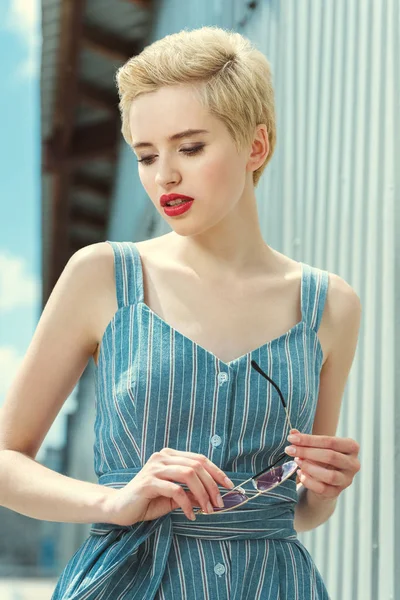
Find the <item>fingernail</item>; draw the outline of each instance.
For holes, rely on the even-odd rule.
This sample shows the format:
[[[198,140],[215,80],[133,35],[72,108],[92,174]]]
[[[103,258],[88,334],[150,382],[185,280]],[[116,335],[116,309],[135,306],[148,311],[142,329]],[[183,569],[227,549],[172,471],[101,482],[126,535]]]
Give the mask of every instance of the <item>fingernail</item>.
[[[227,477],[225,477],[223,481],[224,481],[225,486],[231,487],[232,488],[234,487],[234,483]]]
[[[289,442],[299,443],[300,441],[300,437],[298,435],[294,435],[290,434],[287,438]]]
[[[207,505],[207,509],[208,513],[212,513],[214,512],[213,507],[209,501],[208,500],[206,507]]]
[[[220,494],[218,494],[217,497],[217,505],[222,508],[223,506],[224,508],[224,503],[222,498]]]
[[[288,453],[295,454],[296,452],[296,448],[293,446],[289,446],[285,447],[285,452]]]

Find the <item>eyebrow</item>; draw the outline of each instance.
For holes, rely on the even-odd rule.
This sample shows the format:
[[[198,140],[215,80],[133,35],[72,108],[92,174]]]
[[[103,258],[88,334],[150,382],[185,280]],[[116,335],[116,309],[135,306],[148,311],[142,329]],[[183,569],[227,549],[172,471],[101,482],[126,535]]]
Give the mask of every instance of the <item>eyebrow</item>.
[[[187,130],[177,133],[169,137],[167,140],[172,141],[199,134],[210,133],[208,130],[200,129],[187,129]],[[132,148],[135,149],[146,147],[153,146],[153,144],[149,142],[139,142],[132,145]]]

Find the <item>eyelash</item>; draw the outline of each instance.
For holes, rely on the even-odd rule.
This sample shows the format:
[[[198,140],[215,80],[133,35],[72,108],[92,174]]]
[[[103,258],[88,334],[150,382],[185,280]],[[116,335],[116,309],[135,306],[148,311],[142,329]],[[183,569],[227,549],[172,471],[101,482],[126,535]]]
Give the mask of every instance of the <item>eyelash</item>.
[[[195,147],[186,149],[182,149],[182,152],[187,156],[198,154],[204,149],[204,145],[200,145]],[[148,157],[141,159],[137,159],[137,163],[142,163],[144,166],[151,165],[153,160],[154,160],[154,157]]]

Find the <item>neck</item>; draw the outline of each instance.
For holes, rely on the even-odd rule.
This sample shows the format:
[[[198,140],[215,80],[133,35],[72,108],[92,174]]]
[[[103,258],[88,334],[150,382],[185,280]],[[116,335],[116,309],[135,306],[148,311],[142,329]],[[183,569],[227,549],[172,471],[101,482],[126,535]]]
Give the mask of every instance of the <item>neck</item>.
[[[199,277],[206,276],[213,279],[223,276],[227,278],[232,277],[256,275],[260,272],[268,272],[272,274],[282,270],[282,260],[281,255],[267,245],[263,238],[259,223],[255,198],[246,200],[242,198],[234,209],[223,219],[213,227],[199,234],[188,236],[183,236],[173,232],[169,234],[174,256],[178,261],[197,273]]]

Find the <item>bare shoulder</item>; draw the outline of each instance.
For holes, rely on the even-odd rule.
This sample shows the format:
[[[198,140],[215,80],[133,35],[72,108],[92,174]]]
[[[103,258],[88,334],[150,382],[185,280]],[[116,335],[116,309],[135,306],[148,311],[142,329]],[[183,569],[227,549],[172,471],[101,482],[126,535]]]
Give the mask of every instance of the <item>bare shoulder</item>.
[[[99,242],[82,247],[71,256],[70,260],[77,263],[88,266],[100,266],[105,263],[105,264],[110,263],[111,266],[113,262],[113,250],[110,244],[106,242]]]
[[[110,296],[115,298],[115,260],[114,251],[111,245],[107,242],[100,242],[85,247],[76,252],[72,259],[79,261],[82,265],[83,270],[86,266],[91,275],[91,282],[97,285],[102,297]],[[135,243],[142,257],[150,257],[155,253],[162,251],[163,245],[159,243],[159,237]]]
[[[101,301],[107,291],[111,291],[114,286],[114,252],[110,244],[106,242],[99,242],[84,247],[73,254],[69,261],[75,265],[75,269],[79,272],[83,282],[86,281],[86,285],[82,286],[82,300],[87,301],[93,304],[92,308],[95,309],[97,302]]]
[[[326,303],[328,311],[331,315],[332,319],[332,324],[336,326],[343,322],[343,318],[347,321],[357,318],[361,313],[361,302],[359,296],[351,285],[341,277],[335,273],[329,272],[329,283]]]
[[[104,302],[115,293],[114,272],[114,254],[111,245],[106,242],[99,242],[82,247],[70,257],[58,282],[53,291],[51,296],[56,297],[63,293],[63,289],[67,286],[70,291],[71,299],[75,302],[80,315],[85,315],[85,322],[86,338],[92,347],[92,353],[97,342],[98,327],[104,308]]]
[[[109,283],[111,278],[114,280],[114,251],[110,243],[104,241],[92,244],[84,247],[79,250],[72,256],[70,260],[78,261],[83,265],[87,265],[88,268],[93,269],[92,273],[93,277],[98,277],[100,281],[104,279]],[[155,251],[162,251],[162,244],[158,243],[159,238],[155,238],[134,243],[142,255],[150,255]]]
[[[329,282],[325,309],[328,325],[331,332],[332,345],[336,344],[345,337],[349,340],[351,339],[355,342],[357,338],[360,324],[362,309],[360,298],[352,286],[344,279],[335,273],[329,272]]]
[[[92,292],[90,301],[92,304],[93,334],[96,341],[96,345],[93,354],[93,360],[97,366],[102,340],[107,327],[119,309],[116,293],[115,266],[115,261],[114,250],[110,244],[106,242],[100,242],[86,247],[79,250],[75,259],[87,265],[88,269],[91,274],[91,288],[96,292],[94,296]],[[135,242],[135,243],[143,261],[147,262],[156,251],[158,238]]]

